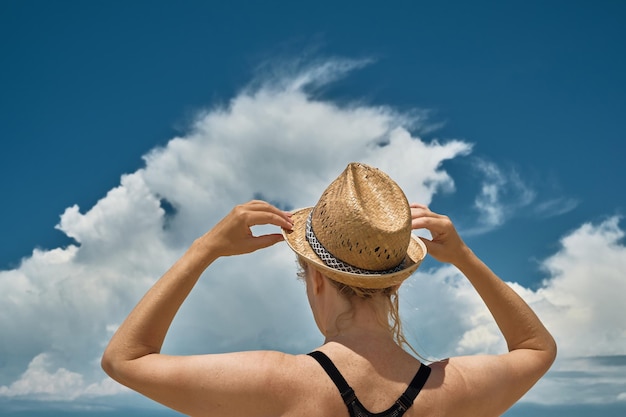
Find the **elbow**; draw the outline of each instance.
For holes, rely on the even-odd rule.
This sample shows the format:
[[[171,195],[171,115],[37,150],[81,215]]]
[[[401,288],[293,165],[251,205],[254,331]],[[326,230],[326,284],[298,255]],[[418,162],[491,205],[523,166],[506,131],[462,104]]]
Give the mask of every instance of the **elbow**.
[[[101,360],[100,365],[101,363],[101,367],[106,374],[115,380],[114,376],[115,362],[112,357],[112,355],[108,352],[108,348],[103,354]]]
[[[123,363],[123,361],[109,349],[107,348],[103,354],[100,363],[103,370],[106,374],[117,382],[121,382],[121,370]]]
[[[549,360],[549,364],[548,368],[553,364],[556,359],[558,351],[557,345],[555,339],[551,336],[548,344],[547,353]]]
[[[557,346],[556,341],[550,335],[545,341],[542,346],[540,350],[541,354],[541,361],[542,365],[543,373],[547,372],[553,364],[556,359],[557,355]]]
[[[541,375],[545,374],[551,367],[556,359],[557,355],[557,345],[555,340],[549,333],[545,332],[541,337],[527,340],[525,343],[515,348],[511,348],[510,352],[520,349],[525,351],[530,354],[529,358],[533,364],[533,368]]]

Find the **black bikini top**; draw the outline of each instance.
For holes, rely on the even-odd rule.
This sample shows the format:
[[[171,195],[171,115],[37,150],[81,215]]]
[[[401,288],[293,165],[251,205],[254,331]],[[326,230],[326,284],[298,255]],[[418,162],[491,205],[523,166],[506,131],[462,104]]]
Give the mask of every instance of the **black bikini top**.
[[[347,407],[351,417],[400,417],[411,407],[415,399],[425,384],[431,372],[431,368],[422,364],[416,374],[405,391],[390,408],[380,413],[371,413],[362,405],[351,388],[330,359],[323,353],[319,351],[309,353],[323,368],[337,387]]]

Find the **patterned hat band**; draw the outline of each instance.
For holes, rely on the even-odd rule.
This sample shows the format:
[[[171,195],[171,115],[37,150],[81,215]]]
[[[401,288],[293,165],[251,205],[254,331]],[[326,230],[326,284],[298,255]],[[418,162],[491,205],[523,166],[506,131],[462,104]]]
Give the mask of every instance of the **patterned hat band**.
[[[404,266],[404,261],[392,269],[381,271],[368,270],[359,268],[346,263],[334,257],[318,240],[313,230],[312,223],[312,216],[313,210],[311,210],[306,222],[306,237],[308,242],[313,250],[322,261],[329,267],[336,270],[355,274],[368,275],[380,275],[391,274],[402,270]]]

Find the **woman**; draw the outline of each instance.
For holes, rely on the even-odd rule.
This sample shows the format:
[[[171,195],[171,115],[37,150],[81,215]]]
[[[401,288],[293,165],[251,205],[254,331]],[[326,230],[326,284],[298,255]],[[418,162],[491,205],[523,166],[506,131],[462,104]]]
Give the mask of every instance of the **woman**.
[[[237,206],[210,231],[193,242],[189,249],[144,296],[113,336],[102,358],[102,366],[113,379],[179,412],[194,416],[393,416],[499,416],[511,406],[547,371],[557,354],[554,340],[525,302],[472,253],[458,235],[450,220],[417,203],[409,205],[400,187],[383,172],[363,164],[353,163],[327,188],[315,207],[288,213],[260,200]],[[292,355],[270,351],[261,351],[179,357],[160,354],[162,343],[175,314],[205,269],[217,258],[253,252],[285,240],[298,256],[314,318],[326,342],[310,355]],[[427,251],[437,260],[453,264],[467,277],[490,310],[508,344],[508,354],[455,357],[426,366],[403,349],[404,340],[397,312],[397,290],[400,284],[416,270]],[[254,237],[249,227],[266,224],[281,227],[284,232]],[[433,239],[416,238],[411,229],[428,229]]]

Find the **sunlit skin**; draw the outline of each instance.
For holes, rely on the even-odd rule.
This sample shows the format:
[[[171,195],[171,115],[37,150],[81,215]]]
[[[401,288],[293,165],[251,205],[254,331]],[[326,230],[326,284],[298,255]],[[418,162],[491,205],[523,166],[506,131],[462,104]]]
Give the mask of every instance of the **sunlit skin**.
[[[202,273],[216,258],[253,252],[280,242],[284,238],[278,233],[255,237],[249,228],[256,225],[271,225],[288,229],[292,227],[290,214],[262,201],[252,201],[235,208],[211,230],[196,240],[186,252],[145,295],[114,334],[102,358],[102,367],[115,380],[181,413],[196,416],[347,416],[348,412],[331,380],[313,359],[305,355],[293,355],[271,351],[258,351],[188,356],[169,356],[159,352],[173,318]],[[452,263],[468,278],[493,315],[508,345],[509,352],[501,355],[482,355],[451,358],[431,365],[432,373],[425,387],[405,416],[498,416],[517,401],[549,368],[557,354],[554,340],[525,302],[476,257],[460,238],[450,220],[419,204],[411,204],[412,229],[428,229],[433,240],[423,239],[431,256],[440,261]],[[404,390],[421,363],[401,348],[377,316],[385,313],[386,304],[375,296],[372,300],[347,300],[328,279],[312,266],[307,266],[305,273],[307,295],[314,318],[326,341],[318,349],[330,357],[354,389],[362,403],[373,413],[387,409]],[[209,272],[203,279],[212,280]]]

